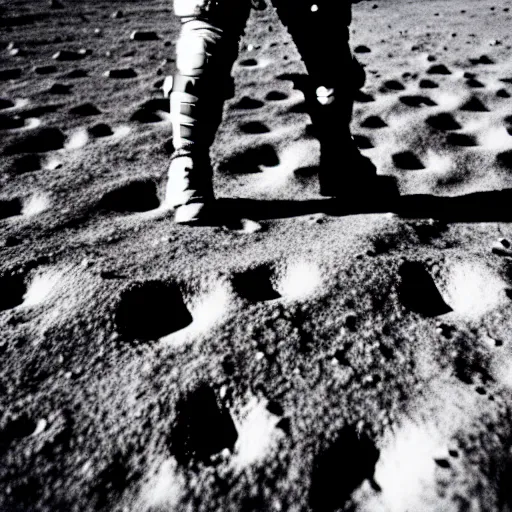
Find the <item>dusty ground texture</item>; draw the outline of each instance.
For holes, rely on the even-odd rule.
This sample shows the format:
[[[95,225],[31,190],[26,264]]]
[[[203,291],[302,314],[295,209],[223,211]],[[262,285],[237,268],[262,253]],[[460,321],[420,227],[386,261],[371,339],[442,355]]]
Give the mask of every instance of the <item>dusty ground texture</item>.
[[[0,511],[390,511],[506,511],[512,509],[512,333],[511,173],[512,169],[512,2],[503,0],[369,1],[355,6],[352,44],[369,77],[356,105],[352,132],[383,175],[394,177],[402,197],[396,198],[384,187],[349,204],[334,204],[317,194],[318,142],[311,136],[299,86],[305,71],[293,44],[271,9],[252,13],[235,70],[236,95],[229,103],[212,155],[217,168],[215,184],[227,222],[198,228],[180,227],[160,207],[171,145],[167,102],[161,97],[161,79],[172,70],[178,23],[164,0],[55,2],[0,1],[1,53],[0,80],[0,360]],[[134,30],[156,32],[137,41],[130,38]]]

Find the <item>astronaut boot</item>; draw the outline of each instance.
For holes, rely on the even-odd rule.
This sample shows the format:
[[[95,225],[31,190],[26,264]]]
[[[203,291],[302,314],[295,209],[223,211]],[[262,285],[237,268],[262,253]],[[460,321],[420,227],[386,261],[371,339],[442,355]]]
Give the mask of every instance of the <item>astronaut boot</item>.
[[[183,148],[174,153],[169,166],[165,202],[167,207],[174,210],[174,219],[177,224],[200,224],[205,222],[211,213],[214,197],[212,182],[212,171],[208,157],[199,157]]]

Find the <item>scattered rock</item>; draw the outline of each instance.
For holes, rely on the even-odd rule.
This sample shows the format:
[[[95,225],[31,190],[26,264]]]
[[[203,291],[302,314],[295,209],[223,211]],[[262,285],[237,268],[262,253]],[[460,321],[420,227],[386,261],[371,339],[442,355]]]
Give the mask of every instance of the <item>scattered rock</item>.
[[[397,91],[401,91],[405,89],[404,85],[397,80],[388,80],[383,83],[383,89],[386,90]]]
[[[437,105],[433,100],[425,96],[410,95],[412,96],[402,96],[399,98],[402,103],[408,106],[413,107],[420,107],[427,106],[432,107]]]
[[[496,93],[496,96],[502,98],[510,98],[511,96],[509,92],[506,89],[502,88],[503,89],[499,89]]]
[[[359,45],[354,48],[354,53],[360,53],[358,54],[366,53],[370,53],[371,51],[372,50],[368,47],[364,45]]]
[[[492,245],[491,249],[492,253],[502,256],[505,256],[512,257],[512,253],[511,244],[509,240],[504,238],[501,238],[501,239],[497,241]]]
[[[111,18],[114,19],[119,19],[124,17],[124,15],[123,11],[119,10],[115,11],[111,14]]]
[[[489,110],[478,97],[474,96],[473,95],[470,99],[461,106],[461,110],[465,111],[476,112],[488,112]]]
[[[486,55],[479,56],[481,57],[469,59],[471,64],[474,65],[480,65],[478,64],[485,65],[489,65],[494,64],[494,62],[491,58]]]
[[[157,33],[153,31],[148,31],[136,30],[131,33],[130,38],[131,40],[138,41],[147,41],[158,40],[159,38],[158,34]]]
[[[475,137],[471,135],[465,134],[453,133],[447,134],[446,140],[447,144],[455,146],[466,147],[473,147],[479,145]]]
[[[439,86],[437,83],[431,80],[426,79],[422,79],[419,83],[419,87],[422,88],[429,89],[438,88]]]

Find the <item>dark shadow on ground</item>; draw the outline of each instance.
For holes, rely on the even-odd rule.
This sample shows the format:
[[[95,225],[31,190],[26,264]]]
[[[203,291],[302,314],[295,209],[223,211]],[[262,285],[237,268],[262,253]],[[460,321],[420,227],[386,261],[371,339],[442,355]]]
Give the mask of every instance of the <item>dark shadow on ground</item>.
[[[412,195],[400,196],[394,179],[386,176],[379,176],[372,185],[366,186],[364,191],[349,187],[346,189],[352,193],[335,198],[316,199],[299,201],[293,200],[260,200],[240,198],[222,198],[217,201],[215,214],[212,223],[230,224],[240,219],[265,220],[296,217],[321,213],[334,216],[392,212],[404,218],[429,218],[442,220],[448,222],[505,222],[512,221],[512,189],[474,193],[455,197],[444,197],[429,195]]]

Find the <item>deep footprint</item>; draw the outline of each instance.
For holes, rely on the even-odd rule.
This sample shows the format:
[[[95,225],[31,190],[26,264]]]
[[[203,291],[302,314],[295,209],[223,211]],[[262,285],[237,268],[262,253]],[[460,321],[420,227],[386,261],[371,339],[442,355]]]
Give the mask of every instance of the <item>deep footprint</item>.
[[[260,266],[234,275],[232,281],[233,287],[236,293],[243,298],[253,302],[257,302],[277,299],[281,296],[274,287],[273,282],[273,278],[274,272],[269,266]]]
[[[264,124],[260,122],[254,121],[253,122],[249,122],[241,125],[240,126],[241,131],[247,134],[260,134],[269,133],[270,131],[268,127]]]
[[[99,202],[98,206],[100,210],[113,211],[123,213],[132,213],[149,211],[158,208],[160,203],[158,197],[156,184],[150,180],[135,180],[119,188],[106,193]]]
[[[354,426],[345,426],[341,431],[333,444],[315,458],[311,480],[311,485],[309,499],[310,505],[313,512],[331,512],[343,508],[353,492],[367,479],[376,488],[373,478],[376,464],[381,454],[369,437],[360,433]]]
[[[427,124],[434,128],[438,130],[446,131],[457,130],[461,128],[461,126],[450,113],[441,113],[430,117],[426,119]]]
[[[201,384],[200,386],[180,399],[176,408],[176,416],[170,436],[170,450],[179,464],[186,466],[191,462],[198,462],[209,463],[212,456],[226,449],[232,451],[237,440],[238,434],[232,418],[228,410],[219,405],[214,390],[205,384]]]
[[[406,262],[401,265],[399,272],[400,278],[398,289],[399,300],[406,309],[420,314],[426,317],[435,317],[452,311],[452,309],[444,300],[431,276],[422,263],[418,262]]]
[[[392,159],[395,166],[400,169],[407,170],[420,170],[426,168],[414,153],[409,151],[405,151],[398,153],[392,155]]]
[[[192,317],[185,304],[180,290],[176,285],[155,281],[151,281],[143,283],[139,283],[123,292],[116,312],[115,319],[117,331],[123,338],[130,340],[155,340],[185,328],[192,322]]]
[[[18,275],[10,276],[12,275],[7,275],[0,278],[0,311],[11,309],[23,303],[23,298],[26,292],[26,287],[23,276]]]
[[[14,216],[20,215],[22,213],[23,205],[21,200],[16,198],[17,199],[5,200],[0,200],[0,220]]]
[[[254,147],[233,156],[219,165],[219,172],[226,172],[232,174],[252,174],[261,172],[260,166],[273,167],[279,165],[280,160],[274,147],[268,144]]]

